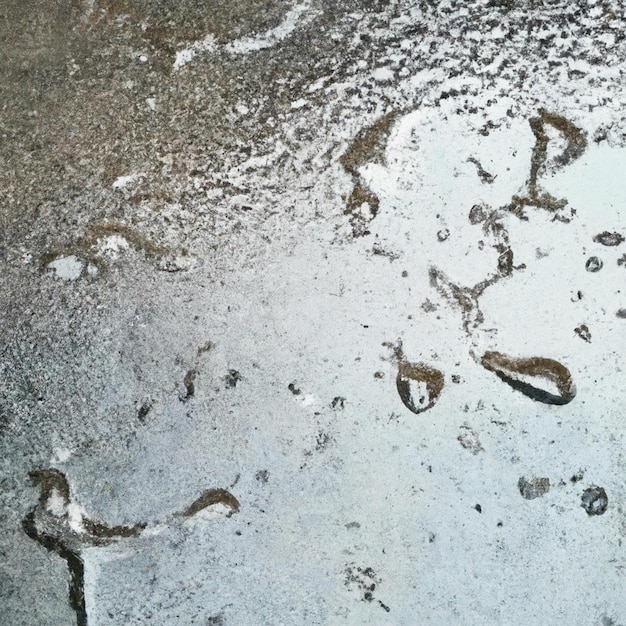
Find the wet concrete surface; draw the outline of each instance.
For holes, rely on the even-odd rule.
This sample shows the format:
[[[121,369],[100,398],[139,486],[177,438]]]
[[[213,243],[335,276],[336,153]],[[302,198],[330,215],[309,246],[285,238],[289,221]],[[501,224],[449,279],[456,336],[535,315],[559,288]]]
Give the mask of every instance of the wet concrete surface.
[[[626,624],[623,422],[624,312],[623,273],[624,206],[626,28],[620,3],[309,1],[298,3],[247,1],[58,0],[4,3],[0,10],[0,329],[0,525],[0,596],[4,623],[13,625],[128,624]]]

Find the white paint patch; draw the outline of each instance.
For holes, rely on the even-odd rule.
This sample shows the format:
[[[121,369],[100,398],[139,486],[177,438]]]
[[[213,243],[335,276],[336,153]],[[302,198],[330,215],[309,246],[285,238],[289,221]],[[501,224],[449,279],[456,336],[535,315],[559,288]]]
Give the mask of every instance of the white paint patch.
[[[72,281],[79,279],[85,266],[85,261],[73,255],[69,256],[59,258],[47,264],[47,268],[55,272],[55,276],[64,280]]]

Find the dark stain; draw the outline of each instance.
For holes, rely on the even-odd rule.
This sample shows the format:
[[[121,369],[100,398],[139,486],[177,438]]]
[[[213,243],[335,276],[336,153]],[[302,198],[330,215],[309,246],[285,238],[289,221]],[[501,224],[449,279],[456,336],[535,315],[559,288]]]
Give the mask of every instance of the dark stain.
[[[58,517],[49,512],[48,507],[49,499],[54,496],[61,497],[64,507],[70,504],[70,493],[69,484],[64,474],[57,469],[48,468],[32,470],[29,475],[34,485],[40,488],[39,504],[29,511],[22,521],[22,528],[27,536],[40,544],[49,551],[57,554],[65,560],[70,575],[68,597],[70,606],[75,613],[77,626],[87,626],[87,614],[84,593],[84,565],[81,552],[83,546],[101,546],[108,545],[114,539],[139,535],[146,525],[109,527],[103,524],[84,517],[83,523],[86,533],[78,534],[69,527],[66,513]]]
[[[344,409],[346,400],[346,398],[342,396],[337,396],[332,400],[331,404],[331,408],[339,410]]]
[[[443,373],[439,370],[422,363],[410,363],[403,360],[398,363],[398,373],[396,379],[396,385],[398,393],[404,405],[415,414],[421,413],[433,407],[442,392],[445,383]],[[425,395],[420,389],[418,394],[414,393],[415,383],[425,385]]]
[[[470,210],[468,218],[471,224],[474,225],[484,222],[487,218],[490,211],[486,205],[480,204],[475,204]]]
[[[219,488],[217,489],[210,489],[206,491],[197,499],[184,511],[180,515],[185,517],[189,517],[210,506],[222,503],[231,509],[227,516],[229,517],[240,510],[240,506],[239,501],[229,491]]]
[[[484,317],[480,309],[478,300],[487,288],[497,283],[502,279],[512,275],[514,271],[525,269],[525,264],[514,265],[514,255],[510,243],[508,231],[504,223],[504,214],[498,210],[491,210],[484,205],[477,204],[470,210],[469,219],[472,224],[482,224],[483,235],[493,242],[492,246],[497,253],[497,262],[496,271],[490,276],[478,282],[472,287],[466,287],[453,283],[442,271],[435,267],[429,267],[429,276],[431,285],[453,306],[461,311],[464,329],[468,334],[484,322]]]
[[[70,500],[70,492],[69,485],[65,476],[62,472],[54,468],[40,469],[31,470],[28,475],[34,485],[40,487],[39,504],[45,506],[54,489],[61,496],[65,505],[69,504]]]
[[[77,626],[87,626],[87,614],[84,593],[84,564],[79,554],[66,547],[61,537],[38,532],[35,510],[31,510],[22,521],[22,528],[28,537],[40,544],[50,552],[54,552],[64,559],[67,565],[70,576],[68,594],[69,605],[75,613]]]
[[[222,614],[217,614],[217,615],[209,617],[206,623],[206,626],[224,626],[225,624]]]
[[[567,199],[558,199],[547,193],[541,191],[538,185],[538,178],[541,171],[546,166],[549,137],[546,131],[547,124],[560,132],[567,142],[565,149],[555,157],[554,162],[557,167],[563,167],[571,163],[582,155],[587,146],[587,139],[585,133],[564,117],[557,114],[548,112],[544,109],[539,109],[539,117],[529,118],[529,124],[535,137],[535,145],[532,150],[530,172],[526,187],[526,195],[521,196],[513,195],[511,203],[506,208],[521,219],[527,219],[524,212],[524,207],[534,207],[556,212],[567,205]]]
[[[626,254],[623,254],[617,261],[618,266],[626,266]]]
[[[570,481],[575,484],[576,483],[583,479],[584,474],[582,473],[584,472],[580,471],[579,472],[571,476]]]
[[[443,242],[447,240],[448,239],[450,235],[450,231],[446,228],[441,230],[437,232],[437,238],[439,242]]]
[[[97,245],[98,240],[113,235],[118,235],[124,238],[128,242],[130,246],[139,251],[143,251],[148,257],[159,257],[169,252],[168,248],[157,244],[131,227],[120,222],[114,221],[96,221],[90,225],[88,233],[78,242],[79,248],[86,249],[90,249]]]
[[[546,404],[563,405],[571,402],[577,393],[570,372],[564,365],[552,359],[540,357],[522,358],[511,357],[495,351],[485,353],[479,362],[487,369],[493,372],[503,381],[513,388],[534,400]],[[558,395],[525,381],[521,377],[527,377],[533,380],[547,380],[557,385]]]
[[[152,401],[146,398],[141,404],[137,412],[137,416],[140,422],[144,422],[152,407]]]
[[[520,477],[518,481],[518,488],[523,498],[530,500],[535,499],[544,495],[544,494],[549,492],[550,486],[549,478],[541,477],[535,477],[528,479],[525,477]]]
[[[585,510],[589,516],[600,515],[604,514],[608,507],[608,497],[604,488],[594,485],[593,485],[583,491],[581,498],[581,505]]]
[[[370,234],[368,224],[376,217],[379,207],[379,200],[376,194],[368,188],[358,170],[369,162],[378,163],[382,161],[389,133],[399,113],[394,111],[379,118],[371,125],[361,130],[356,136],[347,150],[339,159],[341,165],[353,178],[353,188],[346,202],[344,213],[349,216],[354,238]],[[364,203],[369,208],[368,214],[362,210]]]
[[[477,169],[477,173],[480,179],[483,183],[492,184],[497,176],[493,175],[484,170],[480,162],[476,159],[472,157],[468,157],[467,161],[475,165]]]
[[[210,351],[215,347],[213,343],[209,341],[197,349],[197,357],[199,357],[206,353]]]
[[[611,232],[605,231],[593,237],[593,241],[600,244],[605,246],[612,247],[620,245],[624,240],[624,236],[616,232]]]
[[[83,518],[83,525],[87,532],[95,537],[105,539],[111,539],[135,537],[140,535],[142,531],[146,528],[147,524],[139,524],[132,526],[115,526],[111,527],[105,524],[87,518]]]
[[[589,329],[587,325],[583,324],[575,328],[574,331],[579,337],[588,343],[592,342],[591,341],[591,334]]]
[[[351,192],[346,201],[346,205],[343,213],[350,216],[349,219],[352,230],[353,237],[361,237],[371,234],[369,227],[369,223],[377,216],[379,207],[379,199],[377,195],[366,187],[362,181],[357,180]]]
[[[327,432],[320,431],[316,437],[316,441],[315,450],[319,452],[324,450],[333,440],[331,436]]]
[[[626,319],[626,308],[619,308],[616,313],[616,317],[623,319]]]
[[[382,582],[371,567],[362,568],[352,565],[348,565],[345,571],[345,585],[351,587],[355,587],[362,595],[362,600],[368,602],[376,601],[387,613],[391,610],[388,606],[375,598],[374,593],[378,585]]]
[[[71,501],[69,484],[64,474],[55,468],[34,469],[28,474],[34,485],[41,489],[37,505],[28,512],[22,521],[22,528],[26,535],[51,552],[58,554],[67,564],[70,576],[68,598],[70,606],[75,613],[77,626],[87,626],[88,621],[84,593],[84,564],[82,556],[83,549],[87,547],[100,547],[109,545],[120,540],[139,536],[148,525],[144,523],[136,524],[132,526],[111,526],[82,515],[83,532],[77,532],[71,527],[67,508]],[[231,508],[228,517],[239,510],[239,503],[235,497],[224,489],[213,489],[205,492],[183,512],[175,515],[188,517],[213,504],[222,503]],[[62,502],[63,511],[53,512],[58,505],[58,497]],[[51,498],[55,498],[55,507],[50,507]]]
[[[267,484],[269,480],[269,471],[265,469],[263,470],[259,470],[255,475],[255,479],[262,484]]]
[[[603,262],[599,257],[595,256],[591,256],[586,262],[585,269],[589,272],[595,273],[601,270],[603,266]]]
[[[288,385],[288,389],[290,390],[292,394],[296,396],[301,395],[302,392],[301,389],[297,388],[295,384],[293,382]]]
[[[193,396],[195,392],[195,381],[197,373],[196,369],[191,369],[187,371],[183,381],[185,391],[184,395],[180,399],[184,402]]]
[[[477,504],[473,507],[477,512],[482,513],[482,508],[480,504]]]
[[[224,378],[226,388],[235,388],[238,382],[242,380],[240,373],[236,370],[232,369],[229,369],[227,374]]]

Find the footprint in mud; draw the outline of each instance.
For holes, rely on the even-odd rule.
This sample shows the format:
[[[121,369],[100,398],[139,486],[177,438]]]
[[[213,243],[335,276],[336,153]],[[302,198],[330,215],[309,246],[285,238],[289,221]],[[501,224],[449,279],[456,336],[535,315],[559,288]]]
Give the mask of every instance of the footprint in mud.
[[[569,403],[576,395],[576,389],[570,372],[564,365],[552,359],[540,357],[522,358],[511,357],[495,351],[489,351],[484,354],[480,360],[481,365],[498,376],[503,381],[513,388],[532,399],[545,404],[562,405]]]
[[[131,526],[110,526],[88,517],[80,505],[71,496],[70,487],[65,475],[56,468],[32,470],[29,475],[34,485],[39,487],[40,493],[37,505],[30,510],[22,521],[22,527],[26,535],[50,551],[56,553],[66,561],[70,575],[68,601],[75,614],[77,626],[88,626],[88,617],[84,591],[84,569],[83,549],[91,547],[102,547],[130,538],[139,536],[148,528],[153,535],[174,522],[178,518],[192,518],[205,519],[221,515],[229,517],[239,510],[239,501],[226,489],[211,489],[206,491],[182,512],[170,516],[164,521],[150,525],[142,523]]]

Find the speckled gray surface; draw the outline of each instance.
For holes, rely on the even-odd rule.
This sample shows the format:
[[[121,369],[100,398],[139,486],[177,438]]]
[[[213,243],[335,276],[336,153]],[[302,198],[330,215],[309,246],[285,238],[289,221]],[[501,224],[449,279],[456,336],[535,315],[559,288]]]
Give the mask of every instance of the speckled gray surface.
[[[241,1],[64,0],[57,2],[9,2],[0,8],[0,329],[0,499],[0,622],[9,625],[273,625],[626,624],[624,397],[626,169],[626,16],[620,2],[452,1]]]

